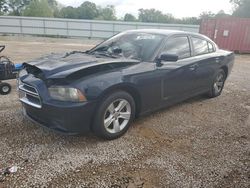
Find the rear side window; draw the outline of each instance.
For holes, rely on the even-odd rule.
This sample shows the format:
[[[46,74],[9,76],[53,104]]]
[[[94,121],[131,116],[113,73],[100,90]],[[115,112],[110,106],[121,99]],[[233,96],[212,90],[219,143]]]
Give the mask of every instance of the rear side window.
[[[188,38],[183,36],[184,37],[177,37],[171,38],[167,40],[166,45],[163,51],[163,53],[178,55],[179,57],[179,59],[187,58],[191,56],[191,52]]]
[[[209,46],[207,41],[199,38],[193,37],[191,37],[194,49],[194,55],[200,55],[205,54],[210,52],[209,50]]]

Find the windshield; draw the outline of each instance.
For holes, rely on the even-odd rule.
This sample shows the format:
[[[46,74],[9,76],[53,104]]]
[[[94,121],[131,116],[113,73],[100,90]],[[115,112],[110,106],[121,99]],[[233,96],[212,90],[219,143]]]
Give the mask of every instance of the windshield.
[[[146,33],[121,33],[105,41],[90,51],[90,53],[103,55],[107,56],[118,57],[123,57],[131,59],[135,59],[143,61],[150,61],[156,50],[159,46],[163,40],[163,36],[161,35]]]

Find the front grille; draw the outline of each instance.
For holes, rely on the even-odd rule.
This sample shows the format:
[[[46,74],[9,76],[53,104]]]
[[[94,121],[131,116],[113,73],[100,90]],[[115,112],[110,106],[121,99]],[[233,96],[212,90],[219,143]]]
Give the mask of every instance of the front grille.
[[[31,85],[24,84],[23,87],[24,89],[30,91],[34,93],[37,93],[35,88],[30,86]]]
[[[21,82],[19,84],[19,95],[20,101],[24,103],[34,107],[37,108],[41,108],[42,106],[41,104],[41,100],[38,92],[36,88],[28,84]]]

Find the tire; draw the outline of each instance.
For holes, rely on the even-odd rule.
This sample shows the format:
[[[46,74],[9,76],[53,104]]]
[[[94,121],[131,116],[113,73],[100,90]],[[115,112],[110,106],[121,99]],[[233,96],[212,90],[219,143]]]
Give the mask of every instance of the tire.
[[[218,73],[216,75],[210,90],[208,93],[208,97],[212,98],[220,96],[223,90],[226,79],[226,72],[225,74],[224,70],[220,69]]]
[[[2,95],[6,95],[10,93],[11,91],[11,85],[7,83],[1,83],[0,86],[0,94]]]
[[[126,92],[122,91],[117,91],[112,94],[105,97],[104,98],[98,107],[92,129],[95,134],[100,137],[107,140],[112,140],[121,137],[128,129],[135,116],[135,104],[134,100],[132,96]]]

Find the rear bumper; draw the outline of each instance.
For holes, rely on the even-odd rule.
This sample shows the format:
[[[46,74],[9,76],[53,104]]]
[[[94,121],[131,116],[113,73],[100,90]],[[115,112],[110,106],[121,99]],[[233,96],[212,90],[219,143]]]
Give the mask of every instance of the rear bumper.
[[[26,117],[42,126],[64,134],[74,135],[77,134],[87,133],[91,131],[92,118],[94,114],[95,106],[96,108],[95,102],[87,102],[80,104],[69,104],[65,105],[59,104],[61,105],[55,104],[43,104],[41,109],[36,108],[24,103],[23,103],[23,112]]]

